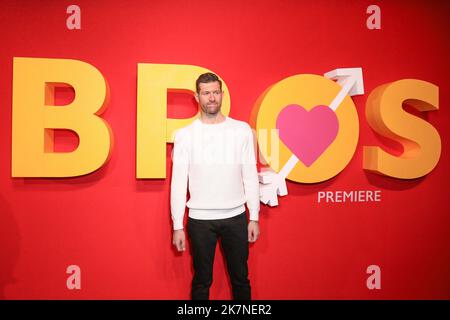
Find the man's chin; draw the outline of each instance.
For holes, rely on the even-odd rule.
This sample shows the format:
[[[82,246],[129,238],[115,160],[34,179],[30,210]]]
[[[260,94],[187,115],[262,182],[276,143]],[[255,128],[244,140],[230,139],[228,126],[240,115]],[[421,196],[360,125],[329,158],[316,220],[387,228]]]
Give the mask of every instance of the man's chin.
[[[207,109],[207,113],[213,115],[217,114],[220,110],[220,108],[216,107],[208,107]]]

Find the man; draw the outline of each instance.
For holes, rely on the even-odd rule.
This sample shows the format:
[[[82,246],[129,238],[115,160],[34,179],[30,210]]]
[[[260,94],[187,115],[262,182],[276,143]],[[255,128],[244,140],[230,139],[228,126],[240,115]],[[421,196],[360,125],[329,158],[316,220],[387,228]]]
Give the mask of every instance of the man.
[[[178,251],[184,251],[186,239],[183,224],[185,207],[189,207],[188,234],[191,241],[194,270],[194,276],[192,282],[192,299],[209,299],[209,290],[212,283],[214,256],[217,242],[220,238],[232,286],[233,298],[237,300],[251,300],[251,288],[248,276],[248,266],[249,242],[255,242],[259,235],[258,217],[259,213],[259,186],[254,149],[252,130],[248,124],[225,116],[221,112],[222,92],[222,83],[214,73],[204,73],[197,79],[195,96],[200,108],[200,117],[177,132],[174,142],[173,163],[171,190],[171,210],[173,225],[173,243]],[[245,202],[249,210],[249,221],[247,226]],[[186,203],[186,195],[189,182],[190,200]]]

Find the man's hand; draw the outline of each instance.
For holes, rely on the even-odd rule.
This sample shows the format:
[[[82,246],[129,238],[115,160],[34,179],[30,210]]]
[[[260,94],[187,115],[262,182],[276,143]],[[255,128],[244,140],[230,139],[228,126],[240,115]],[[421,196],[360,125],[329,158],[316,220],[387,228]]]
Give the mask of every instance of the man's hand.
[[[179,229],[181,230],[174,230],[173,233],[173,240],[172,242],[179,252],[184,251],[185,251],[185,233],[183,229]]]
[[[248,241],[251,242],[256,242],[256,241],[258,238],[260,233],[259,230],[259,226],[258,221],[250,221],[248,225]]]

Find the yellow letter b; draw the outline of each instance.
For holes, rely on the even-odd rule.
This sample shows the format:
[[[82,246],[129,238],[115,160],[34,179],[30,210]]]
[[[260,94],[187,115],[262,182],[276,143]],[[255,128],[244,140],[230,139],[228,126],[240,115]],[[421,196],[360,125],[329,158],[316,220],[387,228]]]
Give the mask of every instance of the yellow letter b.
[[[112,133],[106,121],[99,117],[107,105],[109,96],[107,83],[100,72],[93,66],[82,61],[62,59],[14,58],[13,96],[12,139],[12,177],[70,177],[88,174],[100,168],[108,159],[111,152],[112,142]],[[77,134],[79,139],[79,146],[73,152],[53,152],[53,133],[55,129],[71,130]],[[74,102],[64,106],[55,106],[53,102],[54,98],[54,89],[59,86],[72,86],[75,92]]]

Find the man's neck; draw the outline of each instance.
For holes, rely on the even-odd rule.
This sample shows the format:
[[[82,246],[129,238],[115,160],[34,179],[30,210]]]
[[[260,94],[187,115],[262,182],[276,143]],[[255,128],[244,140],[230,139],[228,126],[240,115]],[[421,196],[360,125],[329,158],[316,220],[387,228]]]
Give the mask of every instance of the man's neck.
[[[204,113],[202,111],[199,118],[202,123],[209,124],[215,124],[223,122],[226,119],[224,115],[220,112],[217,112],[219,113],[213,115]]]

